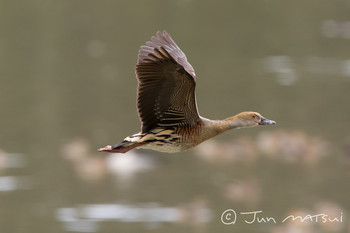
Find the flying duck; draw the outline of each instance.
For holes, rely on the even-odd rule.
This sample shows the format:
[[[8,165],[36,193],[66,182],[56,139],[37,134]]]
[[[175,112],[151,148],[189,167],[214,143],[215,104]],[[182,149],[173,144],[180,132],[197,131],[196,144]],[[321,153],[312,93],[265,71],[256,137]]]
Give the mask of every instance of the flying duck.
[[[119,144],[113,146],[107,145],[97,151],[115,153],[124,153],[135,148],[142,148],[171,153],[184,151],[194,147],[204,141],[230,129],[252,127],[260,125],[269,125],[276,124],[275,121],[266,119],[260,113],[249,111],[243,112],[223,120],[210,120],[199,115],[196,102],[195,90],[196,82],[196,76],[193,68],[182,51],[171,37],[166,31],[160,32],[158,31],[156,36],[153,36],[150,41],[140,47],[136,68],[136,76],[138,81],[137,96],[137,107],[138,113],[141,123],[141,132],[132,135],[127,137]]]

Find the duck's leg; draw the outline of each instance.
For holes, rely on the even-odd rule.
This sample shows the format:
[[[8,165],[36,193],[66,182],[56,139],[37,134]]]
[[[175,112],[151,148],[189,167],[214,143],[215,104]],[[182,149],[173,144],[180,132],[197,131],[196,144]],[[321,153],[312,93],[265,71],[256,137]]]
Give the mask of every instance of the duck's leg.
[[[114,145],[115,146],[108,145],[102,148],[98,149],[99,152],[119,153],[125,153],[132,149],[136,148],[137,147],[146,144],[144,143],[138,143],[122,142],[122,143]]]
[[[135,134],[126,138],[119,144],[113,145],[115,146],[108,145],[102,148],[98,149],[99,152],[120,153],[125,153],[134,148],[147,144],[149,142],[141,141],[143,142],[139,142],[140,138],[141,138],[145,135]]]

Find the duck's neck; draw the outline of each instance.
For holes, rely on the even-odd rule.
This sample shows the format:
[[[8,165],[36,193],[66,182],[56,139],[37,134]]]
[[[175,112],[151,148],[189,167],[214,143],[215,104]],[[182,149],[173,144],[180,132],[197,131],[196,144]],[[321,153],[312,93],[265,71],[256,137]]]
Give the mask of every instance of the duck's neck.
[[[202,120],[204,124],[203,139],[206,140],[208,139],[224,132],[231,129],[243,127],[242,122],[239,120],[237,115],[234,116],[230,117],[229,117],[223,120],[212,120],[204,118],[202,118]]]
[[[227,118],[223,120],[221,120],[222,124],[226,125],[227,129],[226,130],[238,128],[245,127],[239,116],[239,114],[232,116]]]

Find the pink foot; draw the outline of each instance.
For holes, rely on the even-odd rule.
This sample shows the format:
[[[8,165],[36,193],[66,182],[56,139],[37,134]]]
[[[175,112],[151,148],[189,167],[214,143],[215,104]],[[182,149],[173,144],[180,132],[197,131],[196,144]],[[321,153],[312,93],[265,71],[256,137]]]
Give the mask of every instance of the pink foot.
[[[102,148],[99,148],[98,151],[101,152],[111,152],[112,150],[112,146],[110,145],[108,145]]]

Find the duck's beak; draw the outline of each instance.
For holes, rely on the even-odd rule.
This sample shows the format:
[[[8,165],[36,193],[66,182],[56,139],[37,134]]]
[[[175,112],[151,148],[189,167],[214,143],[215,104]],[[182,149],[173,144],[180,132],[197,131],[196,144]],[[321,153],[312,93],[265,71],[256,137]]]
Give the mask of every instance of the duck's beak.
[[[257,124],[262,125],[269,125],[276,124],[276,122],[272,120],[267,119],[263,117],[262,117],[259,123]]]

